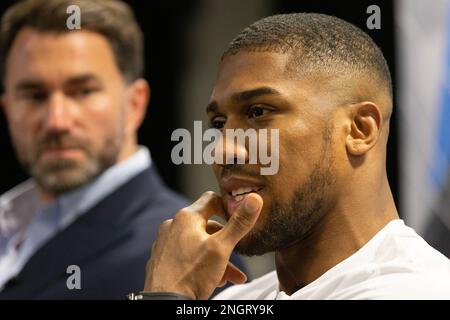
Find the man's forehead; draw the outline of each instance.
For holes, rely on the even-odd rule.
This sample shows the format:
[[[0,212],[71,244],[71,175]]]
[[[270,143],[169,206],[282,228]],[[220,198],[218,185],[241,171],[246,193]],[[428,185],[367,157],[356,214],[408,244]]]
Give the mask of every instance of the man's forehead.
[[[287,97],[294,92],[301,94],[309,90],[313,83],[308,79],[302,79],[297,77],[293,77],[287,66],[290,58],[289,54],[273,52],[264,52],[243,51],[230,55],[224,57],[220,64],[217,79],[209,102],[219,102],[223,100],[232,100],[237,101],[239,97],[266,95],[279,96]]]
[[[255,81],[256,80],[268,80],[277,77],[281,77],[285,75],[286,68],[289,58],[288,54],[272,52],[248,51],[241,51],[234,54],[228,55],[224,57],[219,66],[217,81],[218,83],[222,80],[230,81],[230,78],[243,78]]]
[[[104,37],[96,33],[88,31],[82,31],[58,33],[43,32],[27,27],[19,32],[14,42],[7,60],[6,69],[6,74],[14,77],[6,77],[14,82],[24,79],[31,79],[46,82],[61,82],[76,77],[88,74],[100,76],[105,71],[111,73],[111,69],[117,68],[112,50]],[[47,65],[51,60],[51,68]]]
[[[285,65],[282,56],[259,52],[253,52],[244,51],[224,57],[220,64],[212,96],[226,94],[234,95],[239,92],[247,91],[262,87],[271,87],[274,80],[280,77]]]

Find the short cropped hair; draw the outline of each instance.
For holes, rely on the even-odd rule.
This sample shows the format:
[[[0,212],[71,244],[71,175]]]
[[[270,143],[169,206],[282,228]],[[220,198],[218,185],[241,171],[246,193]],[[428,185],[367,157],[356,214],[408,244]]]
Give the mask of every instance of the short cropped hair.
[[[104,36],[110,44],[118,67],[127,82],[131,82],[142,76],[144,69],[143,46],[143,36],[140,28],[130,7],[125,2],[114,0],[23,0],[14,5],[7,10],[1,19],[0,32],[0,79],[4,82],[6,61],[13,43],[20,30],[25,27],[30,27],[38,31],[59,33],[76,32],[67,28],[67,19],[71,16],[67,12],[67,8],[72,5],[79,6],[81,13],[81,30],[86,30],[98,33]]]
[[[379,83],[385,88],[392,99],[392,82],[390,72],[386,61],[381,51],[371,38],[359,28],[339,18],[327,15],[314,13],[294,13],[269,16],[254,23],[242,31],[228,46],[223,55],[222,59],[229,55],[233,55],[242,50],[253,51],[269,51],[292,54],[288,62],[293,65],[287,67],[303,72],[324,71],[334,73],[346,72],[367,73],[372,77],[376,77]]]

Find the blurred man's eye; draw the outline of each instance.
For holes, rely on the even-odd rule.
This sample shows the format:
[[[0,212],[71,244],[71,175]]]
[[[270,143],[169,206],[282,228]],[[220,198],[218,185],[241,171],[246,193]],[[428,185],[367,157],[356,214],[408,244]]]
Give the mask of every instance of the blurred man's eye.
[[[26,91],[20,95],[21,97],[22,98],[28,101],[35,103],[40,103],[46,101],[48,97],[48,93],[44,91]]]
[[[90,95],[97,91],[98,91],[98,89],[94,87],[82,87],[73,90],[72,95],[79,97],[85,97]]]

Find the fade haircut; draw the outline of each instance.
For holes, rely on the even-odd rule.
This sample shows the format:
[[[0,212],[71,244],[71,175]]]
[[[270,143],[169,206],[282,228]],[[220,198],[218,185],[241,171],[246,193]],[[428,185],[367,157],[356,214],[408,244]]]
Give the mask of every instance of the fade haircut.
[[[78,31],[68,29],[66,23],[69,16],[66,9],[73,4],[79,6],[81,13],[81,31],[85,30],[98,33],[106,38],[112,49],[117,64],[126,82],[131,82],[142,76],[144,67],[143,48],[143,36],[132,11],[126,3],[116,0],[23,0],[9,8],[2,17],[0,28],[0,82],[4,81],[6,60],[12,45],[17,35],[22,28],[29,27],[41,32],[62,33]]]
[[[221,59],[242,51],[290,53],[287,69],[298,74],[305,75],[316,74],[320,72],[333,76],[342,74],[363,75],[372,79],[382,89],[386,91],[392,101],[392,81],[387,63],[381,51],[371,38],[359,28],[339,18],[322,14],[312,13],[294,13],[269,16],[254,23],[242,31],[228,46]]]

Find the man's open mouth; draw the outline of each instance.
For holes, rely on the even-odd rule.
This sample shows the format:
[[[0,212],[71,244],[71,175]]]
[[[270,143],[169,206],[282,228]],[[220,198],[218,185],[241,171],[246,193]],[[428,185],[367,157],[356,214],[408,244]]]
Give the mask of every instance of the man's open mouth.
[[[236,201],[240,201],[244,198],[245,194],[247,194],[253,192],[258,192],[264,188],[258,187],[242,187],[237,189],[230,191],[232,192],[228,192],[228,194],[234,197]]]

